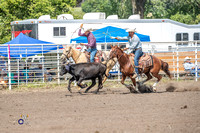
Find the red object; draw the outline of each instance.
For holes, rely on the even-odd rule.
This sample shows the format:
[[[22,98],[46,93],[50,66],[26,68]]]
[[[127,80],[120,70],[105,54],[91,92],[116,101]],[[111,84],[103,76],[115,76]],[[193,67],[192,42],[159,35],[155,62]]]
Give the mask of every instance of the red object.
[[[76,47],[76,49],[81,49],[81,47]]]
[[[11,59],[10,54],[10,45],[8,43],[8,55],[9,59]]]
[[[28,33],[28,34],[33,30],[24,30],[20,31],[15,31],[14,34],[15,38],[16,37],[21,33],[25,34]]]
[[[99,62],[99,57],[96,57],[95,60],[95,62]]]

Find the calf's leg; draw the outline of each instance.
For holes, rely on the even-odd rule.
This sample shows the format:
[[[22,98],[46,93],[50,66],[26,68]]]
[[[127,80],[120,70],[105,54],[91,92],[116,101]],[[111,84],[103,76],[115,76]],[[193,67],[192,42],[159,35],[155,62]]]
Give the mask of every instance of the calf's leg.
[[[97,94],[97,93],[100,91],[98,90],[103,88],[102,81],[102,76],[100,76],[98,77],[99,83],[98,84],[98,88],[95,93]]]
[[[93,80],[92,78],[92,82],[91,86],[88,87],[85,92],[86,94],[94,85],[95,87],[96,82],[96,78],[94,78]]]
[[[79,78],[78,82],[77,83],[78,86],[82,88],[85,88],[86,86],[86,85],[81,83],[83,80],[83,78]]]
[[[69,81],[68,86],[68,90],[72,93],[70,86],[71,84],[75,79],[73,76]]]

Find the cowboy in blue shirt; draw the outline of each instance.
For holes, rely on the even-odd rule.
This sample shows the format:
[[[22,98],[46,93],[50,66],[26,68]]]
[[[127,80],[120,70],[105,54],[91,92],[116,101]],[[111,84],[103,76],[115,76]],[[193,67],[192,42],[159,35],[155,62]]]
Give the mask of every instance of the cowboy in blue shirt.
[[[191,72],[189,73],[195,74],[195,63],[194,65],[191,61],[191,58],[187,56],[184,61],[184,64],[183,65],[186,72]],[[198,65],[197,67],[197,71],[199,74],[200,70],[200,68]]]
[[[185,70],[187,70],[185,71],[191,70],[195,68],[195,66],[192,62],[191,64],[191,58],[187,57],[186,57],[183,65]]]

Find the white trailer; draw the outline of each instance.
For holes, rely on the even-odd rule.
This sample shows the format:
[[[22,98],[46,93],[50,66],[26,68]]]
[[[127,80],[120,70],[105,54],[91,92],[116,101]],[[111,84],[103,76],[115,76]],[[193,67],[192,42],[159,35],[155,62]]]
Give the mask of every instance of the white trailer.
[[[11,22],[12,32],[12,39],[20,32],[26,33],[29,36],[40,40],[52,42],[58,44],[69,44],[72,38],[78,37],[78,32],[79,26],[83,23],[85,28],[99,29],[108,26],[113,26],[126,29],[129,28],[136,28],[137,32],[145,35],[149,35],[151,41],[156,43],[150,46],[148,43],[144,43],[143,48],[153,47],[162,51],[169,51],[173,47],[177,45],[176,41],[200,41],[200,24],[194,25],[189,25],[181,23],[168,19],[141,19],[130,16],[129,19],[119,19],[115,16],[109,16],[105,20],[105,13],[88,13],[81,19],[73,19],[73,16],[67,15],[65,14],[59,15],[57,19],[50,19],[50,16],[48,15],[43,16],[38,19],[31,19],[19,21],[15,21]],[[178,43],[179,46],[193,46],[193,43]],[[162,43],[165,42],[165,44]]]

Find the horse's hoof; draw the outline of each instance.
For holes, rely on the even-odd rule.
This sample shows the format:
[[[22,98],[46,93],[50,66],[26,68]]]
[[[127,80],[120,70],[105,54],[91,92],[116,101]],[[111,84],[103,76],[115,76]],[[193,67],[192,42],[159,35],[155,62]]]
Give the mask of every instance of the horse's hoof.
[[[138,93],[138,91],[136,90],[130,90],[131,93]]]

